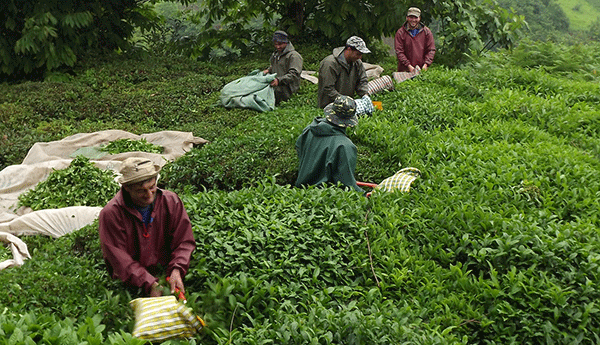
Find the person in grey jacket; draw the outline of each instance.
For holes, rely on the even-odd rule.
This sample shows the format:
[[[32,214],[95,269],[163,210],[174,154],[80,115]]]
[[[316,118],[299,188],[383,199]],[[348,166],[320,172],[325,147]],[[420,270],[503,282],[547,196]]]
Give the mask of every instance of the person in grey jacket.
[[[271,82],[271,86],[274,88],[275,94],[276,105],[283,101],[287,101],[291,98],[292,94],[298,91],[300,86],[300,77],[303,66],[303,58],[295,49],[290,41],[286,32],[279,30],[273,34],[273,43],[276,50],[270,57],[270,67],[262,72],[266,74],[271,73],[276,73],[276,78]]]
[[[359,36],[352,36],[346,42],[346,46],[333,49],[333,54],[328,56],[321,61],[319,70],[318,81],[318,107],[323,108],[334,101],[339,94],[354,97],[355,92],[360,98],[368,93],[368,80],[366,72],[362,62],[362,54],[371,53],[364,42]]]

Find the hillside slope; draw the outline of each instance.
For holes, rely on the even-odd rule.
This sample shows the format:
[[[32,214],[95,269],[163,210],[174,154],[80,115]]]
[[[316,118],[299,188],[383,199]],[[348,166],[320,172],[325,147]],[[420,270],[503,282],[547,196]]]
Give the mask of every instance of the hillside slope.
[[[110,60],[82,69],[71,81],[0,85],[0,150],[10,141],[24,148],[34,141],[113,127],[139,133],[161,130],[188,130],[212,142],[192,150],[161,171],[161,183],[180,194],[190,216],[197,245],[186,280],[188,303],[209,325],[196,339],[168,344],[353,344],[498,344],[597,344],[600,339],[600,179],[600,85],[600,46],[568,47],[524,42],[511,52],[495,53],[456,71],[434,65],[419,77],[394,85],[396,89],[372,95],[384,105],[347,133],[358,148],[357,179],[376,183],[405,167],[415,167],[422,173],[407,193],[376,192],[370,197],[340,188],[292,188],[298,170],[294,142],[306,124],[324,112],[316,106],[316,85],[304,81],[298,94],[272,111],[261,113],[244,109],[226,109],[218,104],[219,89],[226,83],[265,65],[266,57],[247,57],[243,62],[212,64],[167,58]],[[58,239],[25,237],[32,256],[22,267],[0,271],[0,344],[143,344],[130,336],[133,317],[128,301],[141,295],[108,277],[98,241],[97,224]],[[308,69],[315,69],[320,58],[299,45]],[[20,150],[11,159],[16,161],[26,150]]]
[[[593,22],[600,18],[600,3],[596,0],[556,0],[570,21],[570,28],[573,30],[588,30]]]

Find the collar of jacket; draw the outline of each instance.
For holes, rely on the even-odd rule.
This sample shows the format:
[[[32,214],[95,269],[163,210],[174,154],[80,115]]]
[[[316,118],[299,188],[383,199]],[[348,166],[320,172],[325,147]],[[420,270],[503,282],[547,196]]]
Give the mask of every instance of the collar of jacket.
[[[139,211],[133,206],[130,195],[126,192],[124,188],[121,188],[117,194],[121,194],[117,199],[118,203],[117,204],[134,216],[141,220],[141,215]],[[159,188],[157,188],[156,196],[153,205],[156,206],[157,200],[162,194],[162,190]],[[153,210],[154,213],[154,207]]]
[[[326,118],[322,117],[316,117],[311,125],[309,126],[314,135],[319,136],[338,136],[340,135],[347,136],[346,129],[345,127],[341,127],[329,122]]]
[[[295,49],[290,41],[288,43],[282,52],[280,54],[277,50],[272,54],[278,59],[279,59],[290,52],[294,51]]]
[[[408,32],[410,33],[411,29],[408,28],[408,21],[405,21],[405,22],[402,27]],[[423,23],[419,23],[417,27],[418,31],[417,34],[421,32],[422,31],[424,27]]]
[[[351,69],[352,65],[361,60],[356,61],[349,65],[345,58],[341,59],[340,60],[340,55],[345,49],[345,47],[338,47],[333,49],[333,55],[335,59],[342,67],[348,71]]]

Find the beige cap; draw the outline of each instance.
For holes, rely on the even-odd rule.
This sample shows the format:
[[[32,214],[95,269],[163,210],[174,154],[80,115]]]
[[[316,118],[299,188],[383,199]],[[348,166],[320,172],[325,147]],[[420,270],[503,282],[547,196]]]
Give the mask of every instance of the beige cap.
[[[132,157],[125,159],[122,164],[120,170],[121,176],[118,181],[123,185],[131,184],[144,181],[156,176],[157,176],[160,170],[161,169],[159,165],[155,165],[150,159],[137,157]]]

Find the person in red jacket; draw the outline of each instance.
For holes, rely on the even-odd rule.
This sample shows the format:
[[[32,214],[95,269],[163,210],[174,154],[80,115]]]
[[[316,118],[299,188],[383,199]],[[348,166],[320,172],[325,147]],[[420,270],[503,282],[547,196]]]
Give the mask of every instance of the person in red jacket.
[[[119,191],[99,213],[99,235],[104,259],[109,273],[113,278],[122,280],[127,286],[140,288],[143,292],[152,297],[157,297],[162,295],[157,276],[166,273],[172,293],[178,289],[185,294],[183,280],[188,270],[192,252],[196,249],[190,220],[182,202],[175,193],[157,188],[157,180],[160,167],[148,159],[135,157],[126,159],[121,165],[119,182],[123,185]]]
[[[395,35],[395,51],[398,61],[398,72],[413,72],[418,66],[422,71],[427,70],[433,61],[435,53],[435,47],[434,38],[431,30],[420,22],[421,18],[421,10],[415,7],[411,7],[407,12],[406,21],[397,31]]]

